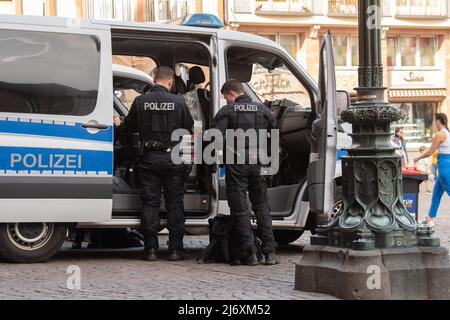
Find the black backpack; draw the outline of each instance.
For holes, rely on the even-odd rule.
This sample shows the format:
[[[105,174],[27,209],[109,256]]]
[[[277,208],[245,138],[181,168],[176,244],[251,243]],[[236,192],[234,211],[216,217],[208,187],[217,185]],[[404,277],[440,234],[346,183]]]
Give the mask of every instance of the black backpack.
[[[209,224],[209,244],[205,251],[204,257],[198,260],[199,263],[227,263],[234,264],[241,256],[240,240],[233,227],[234,225],[234,219],[228,215],[220,215],[208,220]],[[257,250],[258,259],[261,260],[262,256],[260,252],[260,241],[255,235],[255,243]]]

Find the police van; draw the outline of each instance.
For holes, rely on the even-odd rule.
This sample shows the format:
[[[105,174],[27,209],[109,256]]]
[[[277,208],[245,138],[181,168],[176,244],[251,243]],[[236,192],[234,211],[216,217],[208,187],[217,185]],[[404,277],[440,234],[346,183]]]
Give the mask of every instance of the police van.
[[[137,95],[153,84],[150,77],[120,77],[120,69],[113,75],[113,60],[134,57],[143,63],[173,67],[178,75],[174,93],[197,96],[197,114],[201,114],[201,130],[210,128],[214,116],[225,103],[220,93],[221,85],[228,79],[239,79],[250,97],[269,106],[277,119],[280,132],[280,170],[270,178],[268,191],[276,239],[280,244],[293,242],[306,230],[313,230],[320,218],[328,216],[342,207],[340,174],[336,174],[338,113],[349,106],[348,94],[336,91],[333,55],[330,34],[324,34],[320,52],[320,74],[318,84],[281,46],[265,38],[250,34],[205,27],[81,20],[50,17],[0,16],[0,257],[11,262],[39,262],[53,257],[65,240],[69,229],[102,228],[137,228],[140,224],[141,201],[139,193],[138,168],[134,165],[138,150],[131,151],[121,143],[120,128],[114,125],[113,118],[127,116],[128,109],[120,97],[123,90],[135,90]],[[187,227],[206,227],[210,218],[220,214],[229,214],[223,169],[211,174],[199,163],[186,181],[185,210]],[[113,183],[119,179],[127,188],[117,189]],[[164,227],[165,206],[162,200],[161,214]],[[189,69],[188,78],[181,71]]]

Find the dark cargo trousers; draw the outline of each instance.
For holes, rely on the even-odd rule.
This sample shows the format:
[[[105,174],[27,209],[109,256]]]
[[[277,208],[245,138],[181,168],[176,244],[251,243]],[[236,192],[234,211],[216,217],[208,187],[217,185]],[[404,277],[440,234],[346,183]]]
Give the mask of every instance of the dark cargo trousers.
[[[145,165],[140,167],[141,182],[142,188],[141,195],[143,202],[143,210],[141,218],[141,227],[144,237],[145,247],[147,250],[153,248],[158,250],[158,234],[160,226],[160,216],[159,214],[161,202],[161,189],[164,188],[164,194],[165,206],[168,212],[167,225],[169,232],[169,250],[183,250],[183,243],[185,220],[183,200],[184,198],[184,167],[173,165],[170,161],[170,157],[164,156],[160,157],[157,155],[146,157],[149,161]]]
[[[262,243],[261,251],[266,254],[275,252],[275,242],[272,227],[272,221],[269,208],[267,194],[267,186],[264,178],[260,173],[261,165],[227,165],[226,178],[227,196],[232,215],[235,220],[235,228],[241,238],[241,248],[242,252],[255,251],[253,231],[251,226],[250,213],[248,206],[247,195],[248,190],[250,200],[257,219],[258,230]]]

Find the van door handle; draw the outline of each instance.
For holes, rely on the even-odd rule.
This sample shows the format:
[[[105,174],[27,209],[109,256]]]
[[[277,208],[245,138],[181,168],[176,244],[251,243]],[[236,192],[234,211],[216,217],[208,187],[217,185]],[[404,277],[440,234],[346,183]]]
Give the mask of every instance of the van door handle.
[[[109,126],[107,125],[95,123],[85,123],[87,124],[82,124],[82,127],[86,129],[90,129],[105,130],[109,128]]]

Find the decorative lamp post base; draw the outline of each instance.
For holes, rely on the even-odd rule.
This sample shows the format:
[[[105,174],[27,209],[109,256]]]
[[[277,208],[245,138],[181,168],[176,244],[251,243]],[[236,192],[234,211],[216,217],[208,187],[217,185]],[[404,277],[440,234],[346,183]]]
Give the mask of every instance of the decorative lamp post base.
[[[364,251],[376,249],[397,248],[418,246],[431,247],[440,247],[440,239],[434,236],[434,231],[430,228],[418,227],[417,232],[411,232],[398,228],[389,233],[374,233],[367,229],[350,233],[344,232],[338,227],[330,228],[326,227],[316,229],[316,235],[311,236],[311,245],[324,246],[329,246],[349,249],[359,251]]]
[[[308,292],[313,292],[333,295],[338,298],[352,300],[363,299],[367,300],[406,299],[422,300],[427,299],[450,299],[450,263],[448,250],[441,247],[408,247],[362,251],[326,246],[312,245],[304,248],[304,255],[296,265],[295,278],[295,289]]]

